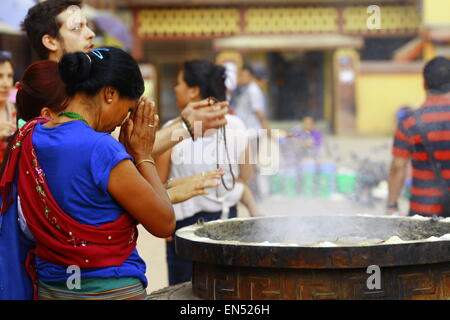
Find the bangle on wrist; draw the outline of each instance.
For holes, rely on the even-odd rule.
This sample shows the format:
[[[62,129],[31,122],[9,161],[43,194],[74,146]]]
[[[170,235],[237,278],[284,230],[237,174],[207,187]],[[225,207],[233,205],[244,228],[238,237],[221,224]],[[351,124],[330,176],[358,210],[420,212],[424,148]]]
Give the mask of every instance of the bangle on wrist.
[[[172,204],[173,204],[174,201],[173,196],[168,188],[167,190],[166,188],[166,192],[169,199]]]
[[[387,205],[387,209],[398,209],[398,203],[396,202],[393,204],[389,204]]]
[[[148,162],[155,166],[156,166],[155,161],[152,159],[144,159],[142,160],[137,163],[136,162],[136,167],[137,167],[141,164],[145,162]]]

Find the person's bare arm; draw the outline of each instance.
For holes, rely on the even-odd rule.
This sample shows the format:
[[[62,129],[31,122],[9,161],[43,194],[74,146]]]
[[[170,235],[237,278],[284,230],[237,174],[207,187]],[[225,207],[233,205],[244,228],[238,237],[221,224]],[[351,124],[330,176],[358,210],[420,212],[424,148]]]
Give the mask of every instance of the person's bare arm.
[[[218,178],[218,179],[225,174],[225,171],[221,168],[213,170],[207,172],[201,173],[186,177],[177,178],[172,180],[167,183],[167,188],[170,188],[175,187],[182,184],[189,183],[194,180],[199,180],[213,178]]]
[[[123,208],[139,222],[143,225],[146,230],[158,237],[166,237],[171,235],[175,228],[175,217],[172,205],[165,189],[157,173],[155,166],[151,163],[153,160],[151,155],[157,126],[159,121],[158,117],[155,113],[154,105],[146,98],[142,98],[138,106],[127,121],[122,126],[119,140],[125,147],[128,153],[133,157],[136,164],[129,160],[122,161],[115,167],[111,171],[108,186],[108,191]]]
[[[166,237],[171,235],[175,228],[175,221],[173,208],[164,188],[161,183],[153,165],[145,162],[137,167],[129,160],[124,160],[117,165],[111,172],[108,187],[108,191],[121,206],[139,222],[143,225],[146,230],[157,237]]]
[[[239,176],[239,180],[240,180],[245,184],[249,184],[253,178],[254,172],[254,166],[256,165],[251,163],[250,147],[248,145],[245,150],[241,156],[241,160],[239,166],[240,173]]]
[[[201,174],[191,175],[193,176],[184,177],[168,181],[171,163],[171,149],[156,159],[157,172],[161,181],[166,184],[167,192],[169,198],[172,204],[180,203],[196,196],[203,195],[207,193],[206,189],[215,187],[219,184],[220,178],[224,173],[223,169],[214,170]]]
[[[397,157],[394,156],[391,162],[388,178],[388,189],[389,191],[387,203],[389,205],[395,205],[399,198],[403,188],[406,175],[407,167],[409,159]],[[387,214],[392,214],[398,210],[394,208],[390,209],[387,209]]]
[[[168,126],[161,129],[156,133],[155,144],[153,150],[152,155],[155,159],[163,155],[164,153],[169,152],[170,153],[171,148],[177,144],[185,139],[190,138],[189,132],[183,127],[182,123],[179,117]]]
[[[184,139],[191,138],[190,134],[186,130],[181,119],[182,116],[191,126],[192,130],[194,130],[194,125],[201,130],[195,130],[193,134],[201,136],[204,135],[207,130],[219,128],[227,124],[225,116],[228,112],[228,102],[218,102],[213,105],[208,104],[210,100],[206,99],[201,101],[188,104],[181,112],[181,117],[177,118],[172,124],[158,131],[156,137],[155,143],[152,154],[155,158],[160,156],[160,155],[180,142]],[[198,122],[201,122],[201,126],[197,126]]]
[[[249,212],[250,216],[255,217],[265,216],[264,215],[259,208],[257,204],[249,187],[244,182],[243,186],[244,188],[240,202],[245,205]]]
[[[205,173],[177,179],[173,180],[168,183],[168,187],[167,191],[170,199],[173,204],[182,202],[192,198],[200,195],[204,195],[208,193],[206,189],[216,187],[220,184],[220,178],[225,172],[221,169],[213,170]]]
[[[171,165],[171,157],[172,149],[169,149],[155,159],[158,175],[162,183],[165,184],[167,181],[169,176]]]
[[[261,124],[262,129],[266,130],[267,134],[267,135],[270,139],[271,136],[271,134],[270,130],[271,130],[269,121],[268,120],[262,111],[257,111],[259,110],[255,111],[255,112]]]

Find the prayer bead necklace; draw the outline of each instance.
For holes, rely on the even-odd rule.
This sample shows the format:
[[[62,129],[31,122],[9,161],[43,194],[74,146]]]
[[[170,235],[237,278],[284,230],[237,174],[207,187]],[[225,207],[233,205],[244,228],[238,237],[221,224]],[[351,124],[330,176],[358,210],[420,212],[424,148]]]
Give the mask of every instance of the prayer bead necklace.
[[[218,169],[220,168],[219,161],[219,150],[220,138],[222,135],[224,141],[225,151],[231,176],[232,176],[232,186],[230,187],[226,185],[223,175],[221,176],[221,180],[222,184],[227,191],[230,191],[234,189],[236,183],[236,179],[233,170],[228,149],[226,135],[226,129],[224,125],[223,127],[219,128],[216,137],[216,168]],[[215,98],[213,97],[209,97],[211,98],[208,98],[208,104],[211,106],[219,101]],[[216,188],[216,196],[218,192]]]

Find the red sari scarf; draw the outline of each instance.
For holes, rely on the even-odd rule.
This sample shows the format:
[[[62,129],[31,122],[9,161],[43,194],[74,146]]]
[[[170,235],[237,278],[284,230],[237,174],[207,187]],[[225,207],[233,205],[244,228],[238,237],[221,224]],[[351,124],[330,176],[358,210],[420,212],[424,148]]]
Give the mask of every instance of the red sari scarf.
[[[114,221],[100,226],[96,226],[79,223],[62,210],[56,202],[51,193],[45,178],[45,174],[38,162],[32,142],[32,136],[36,125],[50,120],[43,118],[35,118],[23,126],[17,134],[13,142],[3,175],[0,181],[0,191],[3,198],[0,214],[4,213],[13,199],[11,199],[11,192],[16,173],[18,173],[18,192],[21,202],[21,207],[29,228],[36,241],[35,254],[44,261],[63,266],[76,265],[82,268],[92,268],[118,266],[122,264],[136,247],[137,235],[137,222],[126,212]]]

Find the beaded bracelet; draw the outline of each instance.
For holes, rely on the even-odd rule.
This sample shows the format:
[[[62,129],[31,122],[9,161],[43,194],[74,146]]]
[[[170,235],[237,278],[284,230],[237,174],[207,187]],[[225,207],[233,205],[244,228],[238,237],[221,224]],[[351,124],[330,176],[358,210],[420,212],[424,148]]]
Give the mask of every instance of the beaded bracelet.
[[[189,133],[192,139],[193,141],[194,139],[194,134],[191,126],[188,120],[186,119],[182,116],[181,117],[182,123],[183,123],[185,128]]]

